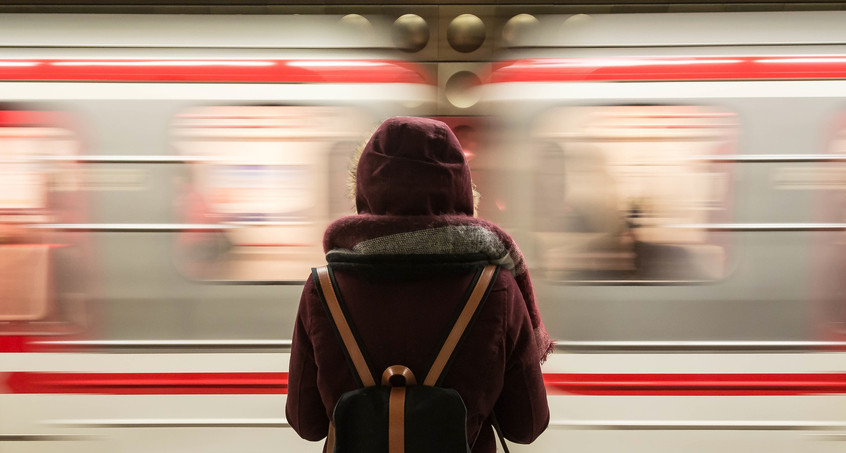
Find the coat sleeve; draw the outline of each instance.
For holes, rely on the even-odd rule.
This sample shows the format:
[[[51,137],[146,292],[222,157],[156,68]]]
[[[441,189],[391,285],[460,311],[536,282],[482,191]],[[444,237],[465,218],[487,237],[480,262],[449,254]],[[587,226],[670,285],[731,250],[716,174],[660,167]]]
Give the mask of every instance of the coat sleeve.
[[[515,282],[508,289],[508,300],[506,306],[506,332],[505,336],[506,362],[503,389],[493,409],[504,436],[510,441],[526,444],[535,440],[548,426],[550,416],[547,398],[537,349],[535,345],[534,335],[526,305]]]
[[[314,348],[308,332],[310,302],[316,301],[318,296],[313,282],[310,277],[306,282],[301,298],[293,334],[288,374],[288,393],[286,403],[286,417],[292,428],[304,439],[312,441],[320,440],[327,436],[329,421],[318,390],[317,381],[317,369],[314,353]]]

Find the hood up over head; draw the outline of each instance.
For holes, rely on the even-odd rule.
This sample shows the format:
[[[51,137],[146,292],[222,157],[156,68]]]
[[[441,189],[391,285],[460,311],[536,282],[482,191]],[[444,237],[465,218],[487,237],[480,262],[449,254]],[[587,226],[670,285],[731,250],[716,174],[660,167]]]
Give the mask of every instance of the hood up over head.
[[[431,119],[410,117],[396,117],[387,120],[381,124],[363,149],[356,168],[355,197],[357,211],[361,214],[410,216],[455,215],[473,216],[474,212],[473,192],[470,172],[459,141],[445,123]]]

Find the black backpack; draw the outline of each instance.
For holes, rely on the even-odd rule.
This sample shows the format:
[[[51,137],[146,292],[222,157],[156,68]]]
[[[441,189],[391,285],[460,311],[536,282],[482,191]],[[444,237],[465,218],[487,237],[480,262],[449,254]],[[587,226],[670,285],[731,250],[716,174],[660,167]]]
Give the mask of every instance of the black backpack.
[[[327,453],[470,453],[466,432],[466,407],[457,391],[439,386],[456,347],[483,304],[495,279],[499,266],[487,265],[473,278],[472,291],[421,385],[417,385],[414,375],[407,367],[400,365],[388,367],[382,375],[380,383],[374,380],[353,326],[349,324],[345,306],[338,290],[331,268],[327,266],[312,270],[321,300],[361,388],[344,393],[336,404],[327,442]]]

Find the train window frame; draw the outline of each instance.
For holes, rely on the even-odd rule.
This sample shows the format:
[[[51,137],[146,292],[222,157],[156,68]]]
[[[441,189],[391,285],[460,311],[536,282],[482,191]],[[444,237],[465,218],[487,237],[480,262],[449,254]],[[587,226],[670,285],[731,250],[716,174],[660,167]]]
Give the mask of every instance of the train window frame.
[[[268,143],[290,147],[277,162],[254,161],[253,166],[292,166],[305,169],[308,180],[302,188],[311,200],[298,219],[278,219],[265,225],[247,219],[223,221],[205,216],[198,217],[189,214],[185,230],[179,233],[175,250],[175,262],[177,270],[183,277],[198,283],[221,284],[259,284],[296,285],[302,283],[302,270],[323,263],[322,237],[324,229],[336,216],[335,210],[340,204],[336,197],[346,198],[346,191],[336,194],[329,192],[339,185],[329,173],[336,170],[337,152],[340,148],[353,151],[373,128],[372,113],[363,107],[350,105],[266,104],[219,102],[188,105],[173,113],[169,127],[172,150],[182,157],[185,168],[180,185],[184,187],[177,190],[177,209],[184,208],[185,204],[197,203],[195,184],[198,168],[215,164],[215,157],[199,153],[186,152],[185,143],[179,140],[179,117],[187,113],[212,109],[250,109],[283,112],[305,111],[304,121],[317,122],[306,127],[279,126],[280,131],[288,127],[289,134],[267,139]],[[306,257],[294,264],[286,264],[284,259],[270,260],[285,270],[281,273],[262,268],[255,272],[211,269],[220,266],[218,258],[233,251],[241,253],[254,254],[275,248],[294,250]],[[268,228],[298,229],[295,235],[301,242],[243,244],[232,236],[240,231],[265,229],[266,233],[261,237],[279,241],[282,235],[271,234]],[[212,258],[210,267],[188,251],[185,243],[196,242],[198,238],[209,244],[204,253]],[[301,152],[293,148],[293,142],[301,142],[313,148],[311,152]],[[222,164],[236,164],[244,159],[220,159]],[[346,185],[346,170],[342,184]],[[203,229],[191,229],[196,224]],[[294,159],[286,163],[284,159]],[[302,161],[297,160],[295,153]]]
[[[728,278],[731,274],[731,246],[728,234],[712,231],[705,227],[712,223],[727,223],[733,211],[734,171],[728,162],[708,161],[710,156],[736,154],[739,143],[739,132],[741,125],[739,114],[726,106],[706,103],[659,103],[642,104],[560,104],[549,106],[532,117],[528,124],[526,131],[529,140],[532,144],[530,172],[533,176],[531,222],[529,228],[535,250],[532,255],[541,278],[550,283],[573,285],[614,285],[645,286],[710,284]],[[589,276],[580,278],[567,275],[567,270],[549,269],[553,247],[542,236],[543,232],[538,225],[540,217],[537,201],[543,190],[540,185],[544,183],[544,178],[537,177],[539,170],[549,171],[557,165],[553,162],[542,163],[540,156],[549,145],[560,146],[564,143],[572,145],[574,137],[552,140],[537,136],[538,130],[549,115],[591,110],[650,109],[704,109],[732,118],[723,128],[722,140],[714,140],[715,144],[721,143],[718,152],[698,153],[689,156],[687,165],[699,165],[706,170],[698,171],[705,192],[722,197],[705,197],[697,201],[703,205],[692,209],[717,212],[714,216],[705,215],[705,221],[674,225],[677,231],[691,235],[698,234],[707,238],[697,243],[716,247],[702,253],[710,257],[719,269],[718,273],[690,276],[637,276],[639,270],[633,265],[624,266],[626,262],[633,263],[637,256],[633,248],[608,258],[618,260],[621,265],[617,268],[610,268],[606,276]],[[643,215],[641,210],[625,212],[617,207],[616,211],[623,232],[619,236],[641,227],[633,222]],[[607,184],[616,185],[620,180],[618,173]],[[566,162],[567,151],[560,149],[561,159]],[[658,223],[653,233],[668,226]],[[670,138],[669,143],[681,141]],[[615,165],[606,163],[605,167],[610,168]],[[651,243],[661,246],[660,240]],[[555,122],[557,127],[561,127],[561,122]],[[687,241],[695,246],[696,241]],[[676,158],[680,163],[684,159]]]
[[[0,336],[70,335],[82,332],[89,323],[88,301],[91,296],[89,263],[93,256],[87,233],[66,234],[62,226],[66,224],[84,223],[88,216],[88,200],[84,193],[84,175],[77,159],[83,146],[84,135],[74,112],[52,106],[30,103],[1,103],[0,108],[0,140],[14,140],[17,145],[2,147],[13,155],[0,156],[0,166],[10,166],[0,171],[3,180],[0,191],[9,190],[14,183],[37,186],[38,196],[8,201],[0,209],[0,246],[8,274],[4,273],[3,298],[16,299],[15,292],[26,291],[28,300],[0,304]]]

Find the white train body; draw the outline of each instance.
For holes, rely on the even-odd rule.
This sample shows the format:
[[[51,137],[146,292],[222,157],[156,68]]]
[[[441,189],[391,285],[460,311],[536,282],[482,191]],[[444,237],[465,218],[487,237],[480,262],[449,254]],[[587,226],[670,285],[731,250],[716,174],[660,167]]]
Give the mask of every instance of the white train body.
[[[380,120],[395,114],[437,116],[437,89],[422,69],[386,51],[378,33],[361,41],[331,33],[338,18],[265,16],[5,16],[0,21],[0,212],[0,449],[21,452],[317,452],[321,446],[300,440],[284,420],[288,351],[302,282],[322,259],[322,231],[332,219],[351,212],[345,186],[348,156]],[[511,231],[527,256],[546,325],[559,344],[544,368],[552,414],[550,427],[537,442],[511,451],[708,452],[716,451],[841,452],[846,434],[846,301],[844,249],[846,166],[846,16],[833,13],[801,14],[708,14],[539,17],[539,29],[495,63],[471,118],[447,117],[466,149],[482,199],[480,214]]]

